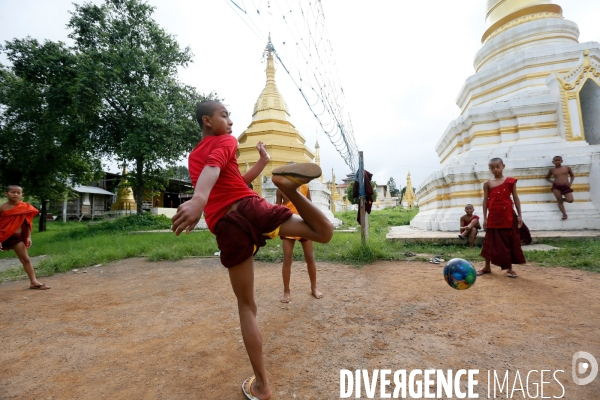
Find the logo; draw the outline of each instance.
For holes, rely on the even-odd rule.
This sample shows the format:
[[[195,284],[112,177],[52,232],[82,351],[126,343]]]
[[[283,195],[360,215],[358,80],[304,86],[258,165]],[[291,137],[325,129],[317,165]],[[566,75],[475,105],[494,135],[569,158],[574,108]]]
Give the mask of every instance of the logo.
[[[573,354],[572,365],[572,375],[574,383],[578,385],[586,385],[592,382],[596,377],[598,373],[598,361],[589,353],[580,351]],[[579,376],[583,375],[589,373],[588,377],[580,378]]]

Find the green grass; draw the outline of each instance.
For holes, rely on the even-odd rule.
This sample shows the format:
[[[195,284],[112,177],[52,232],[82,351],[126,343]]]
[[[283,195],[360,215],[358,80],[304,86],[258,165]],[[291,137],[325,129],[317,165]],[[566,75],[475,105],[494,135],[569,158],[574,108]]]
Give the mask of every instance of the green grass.
[[[218,249],[214,235],[207,231],[199,231],[177,237],[170,233],[155,233],[129,234],[133,231],[167,229],[171,226],[167,217],[146,214],[139,216],[130,216],[111,221],[89,224],[85,222],[48,222],[48,231],[41,233],[33,232],[33,245],[29,251],[30,256],[48,255],[36,268],[38,276],[46,276],[88,266],[107,263],[133,257],[147,257],[150,261],[167,260],[179,260],[186,257],[201,256],[213,256]],[[353,265],[358,267],[379,260],[399,261],[408,259],[403,253],[410,252],[422,255],[409,259],[426,260],[433,255],[439,255],[447,260],[458,257],[474,261],[482,261],[478,248],[471,250],[464,246],[429,243],[418,244],[386,240],[385,236],[390,226],[408,225],[418,211],[395,208],[372,212],[370,216],[370,239],[367,245],[361,244],[360,228],[354,233],[337,232],[328,244],[315,243],[315,258],[319,261],[335,262]],[[547,267],[561,266],[600,272],[600,241],[578,239],[574,240],[547,240],[543,242],[561,249],[548,252],[526,252],[527,259]],[[267,241],[267,246],[259,251],[255,258],[262,261],[282,262],[283,256],[280,239]],[[356,212],[335,213],[343,222],[341,229],[359,226],[356,221]],[[19,278],[25,275],[21,267],[0,272],[0,282]],[[303,260],[302,246],[296,245],[294,249],[294,260]],[[14,252],[0,252],[0,258],[15,258]]]

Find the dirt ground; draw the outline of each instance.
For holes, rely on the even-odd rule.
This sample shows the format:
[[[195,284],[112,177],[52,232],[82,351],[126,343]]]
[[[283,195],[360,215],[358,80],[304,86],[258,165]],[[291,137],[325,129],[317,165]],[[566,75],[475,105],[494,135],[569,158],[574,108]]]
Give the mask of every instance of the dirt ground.
[[[546,370],[544,396],[561,396],[562,390],[552,374],[562,383],[566,399],[599,399],[600,376],[587,386],[576,386],[571,376],[572,357],[576,351],[587,351],[600,360],[600,275],[561,268],[545,268],[529,265],[516,267],[521,277],[510,280],[496,268],[493,274],[480,277],[470,290],[456,292],[445,283],[440,266],[422,262],[379,262],[361,269],[321,262],[318,266],[319,288],[326,294],[323,300],[311,298],[305,264],[294,263],[292,278],[292,304],[279,303],[282,287],[279,264],[256,263],[255,285],[266,361],[275,399],[338,399],[340,395],[340,369],[394,370],[435,369],[479,369],[477,393],[487,399],[487,370],[496,370],[502,377],[508,369],[511,388],[518,369],[524,387],[529,370]],[[252,372],[241,338],[236,304],[226,271],[216,259],[188,259],[178,262],[148,262],[142,259],[133,259],[41,279],[53,288],[47,291],[29,290],[26,280],[0,285],[0,399],[245,399],[239,386]],[[539,372],[530,376],[529,387],[532,397],[540,380]],[[516,391],[513,398],[523,398],[522,391]]]

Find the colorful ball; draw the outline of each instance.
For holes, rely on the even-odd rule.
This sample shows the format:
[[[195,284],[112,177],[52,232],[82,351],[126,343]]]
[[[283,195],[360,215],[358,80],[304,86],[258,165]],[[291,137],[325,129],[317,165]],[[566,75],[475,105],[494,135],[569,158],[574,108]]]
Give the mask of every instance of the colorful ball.
[[[464,290],[469,288],[476,282],[476,270],[470,262],[466,260],[458,258],[454,258],[447,262],[444,268],[444,277],[447,283],[453,288],[459,290]]]

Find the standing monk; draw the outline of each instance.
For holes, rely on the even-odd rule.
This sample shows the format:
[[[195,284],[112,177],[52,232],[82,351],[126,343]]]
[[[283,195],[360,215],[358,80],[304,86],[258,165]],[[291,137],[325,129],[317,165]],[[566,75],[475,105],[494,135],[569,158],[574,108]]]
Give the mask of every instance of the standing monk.
[[[6,189],[5,195],[9,200],[5,203],[0,205],[0,250],[14,250],[23,266],[30,280],[30,289],[46,290],[51,288],[37,280],[27,250],[32,244],[31,235],[33,218],[38,214],[38,210],[29,204],[21,201],[23,194],[22,188],[16,185],[9,185]]]

